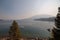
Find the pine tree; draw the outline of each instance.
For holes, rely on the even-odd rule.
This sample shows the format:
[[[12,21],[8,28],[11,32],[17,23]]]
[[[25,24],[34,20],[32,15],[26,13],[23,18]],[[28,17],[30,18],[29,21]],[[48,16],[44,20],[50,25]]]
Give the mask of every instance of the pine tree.
[[[11,27],[10,26],[9,35],[9,40],[20,40],[20,35],[21,37],[20,33],[17,22],[14,20]]]
[[[58,13],[55,19],[55,26],[57,27],[54,27],[52,31],[53,33],[54,40],[60,40],[60,6],[58,9]]]

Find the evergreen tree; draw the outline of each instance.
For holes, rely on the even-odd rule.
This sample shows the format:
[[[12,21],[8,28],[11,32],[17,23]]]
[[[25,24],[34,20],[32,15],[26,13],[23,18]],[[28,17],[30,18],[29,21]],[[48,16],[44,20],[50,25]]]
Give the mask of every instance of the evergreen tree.
[[[17,22],[14,20],[11,27],[10,26],[9,35],[9,40],[20,40],[20,35],[21,37],[20,33]]]
[[[54,27],[52,31],[53,33],[54,40],[60,40],[60,6],[58,9],[58,13],[55,19],[55,26],[57,27]]]

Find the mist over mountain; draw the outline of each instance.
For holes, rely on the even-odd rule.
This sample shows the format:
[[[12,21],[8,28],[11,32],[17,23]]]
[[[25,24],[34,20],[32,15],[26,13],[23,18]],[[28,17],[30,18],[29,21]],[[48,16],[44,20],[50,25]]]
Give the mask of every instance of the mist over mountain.
[[[19,20],[20,21],[26,22],[35,21],[48,21],[53,22],[55,18],[54,16],[48,15],[34,15],[36,16],[32,16],[32,17]],[[0,21],[14,21],[12,20],[8,20],[0,19]]]
[[[47,18],[43,18],[33,19],[36,21],[47,21],[54,22],[55,18],[56,17],[51,17]]]
[[[50,15],[36,15],[32,17],[30,18],[32,19],[36,19],[41,18],[45,18],[54,17]]]
[[[38,15],[28,18],[20,20],[22,21],[48,21],[53,22],[55,18],[54,16],[48,15]]]

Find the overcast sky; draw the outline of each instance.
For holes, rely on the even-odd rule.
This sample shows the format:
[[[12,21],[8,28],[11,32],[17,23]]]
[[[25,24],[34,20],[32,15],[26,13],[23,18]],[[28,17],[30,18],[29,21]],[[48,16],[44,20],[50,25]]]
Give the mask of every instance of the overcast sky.
[[[60,5],[59,3],[60,1],[58,0],[0,0],[0,19],[20,19],[27,18],[31,17],[35,15],[45,15],[43,14],[47,15],[50,15],[55,16],[57,14],[59,5]]]

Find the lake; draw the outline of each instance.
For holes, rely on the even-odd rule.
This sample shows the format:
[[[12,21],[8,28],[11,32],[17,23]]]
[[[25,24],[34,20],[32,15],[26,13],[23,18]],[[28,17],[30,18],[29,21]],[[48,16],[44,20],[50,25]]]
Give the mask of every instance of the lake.
[[[21,33],[25,36],[26,36],[30,37],[28,36],[35,37],[50,37],[50,32],[46,29],[52,29],[54,26],[54,22],[42,21],[38,21],[30,20],[32,21],[28,20],[17,20]],[[3,36],[1,35],[6,35],[7,34],[12,23],[12,21],[0,21],[0,35]]]

